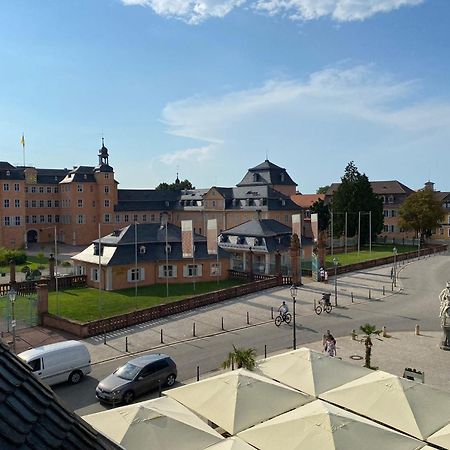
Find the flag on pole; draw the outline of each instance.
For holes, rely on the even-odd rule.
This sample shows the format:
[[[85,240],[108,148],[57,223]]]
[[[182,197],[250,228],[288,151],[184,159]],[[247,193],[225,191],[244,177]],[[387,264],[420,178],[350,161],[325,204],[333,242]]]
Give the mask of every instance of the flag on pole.
[[[218,253],[217,230],[217,219],[208,219],[207,224],[207,246],[208,254],[212,255],[216,255]]]
[[[24,147],[25,147],[25,141],[24,134],[23,132],[20,140],[20,144]]]
[[[293,215],[292,216],[292,234],[297,234],[298,237],[301,243],[301,215],[299,214],[295,214]]]
[[[318,214],[316,213],[312,214],[311,215],[311,226],[313,237],[314,243],[317,243],[318,241],[319,234],[318,223]]]
[[[194,242],[193,229],[192,220],[181,220],[182,243],[182,254],[183,258],[193,258],[194,254]]]

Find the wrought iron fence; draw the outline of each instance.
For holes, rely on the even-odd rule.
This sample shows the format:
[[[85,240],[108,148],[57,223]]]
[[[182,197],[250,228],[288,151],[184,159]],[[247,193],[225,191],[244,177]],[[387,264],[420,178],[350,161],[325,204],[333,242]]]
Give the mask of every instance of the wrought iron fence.
[[[4,295],[0,296],[0,331],[5,332],[10,332],[12,328],[12,321],[16,320],[16,330],[36,326],[38,323],[37,298],[37,294],[26,294],[22,295],[18,293],[14,302],[14,315],[13,312],[13,306],[8,295]]]

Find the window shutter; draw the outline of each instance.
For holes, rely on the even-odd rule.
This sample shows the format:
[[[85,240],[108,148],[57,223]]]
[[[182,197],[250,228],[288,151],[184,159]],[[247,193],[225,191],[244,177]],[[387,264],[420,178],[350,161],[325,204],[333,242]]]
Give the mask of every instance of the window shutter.
[[[163,265],[159,265],[158,274],[159,272],[159,278],[164,278],[164,267]]]
[[[140,271],[140,281],[144,281],[145,279],[145,268],[141,268],[139,269]]]
[[[130,282],[132,281],[131,269],[127,271],[127,281]]]
[[[183,267],[183,275],[185,278],[188,277],[188,267],[189,266],[185,265]]]
[[[95,274],[94,269],[94,268],[91,268],[91,279],[92,281],[96,281],[95,279],[94,272]]]
[[[177,278],[177,267],[178,266],[174,265],[172,267],[172,276],[173,278]]]
[[[202,275],[202,266],[203,268],[202,264],[197,264],[197,276],[201,277]]]

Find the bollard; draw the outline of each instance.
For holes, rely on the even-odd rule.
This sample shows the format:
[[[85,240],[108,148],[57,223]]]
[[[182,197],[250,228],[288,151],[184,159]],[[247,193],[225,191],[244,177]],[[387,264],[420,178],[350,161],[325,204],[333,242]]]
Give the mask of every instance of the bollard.
[[[418,335],[416,336],[420,335],[420,329],[419,324],[416,324],[415,327],[415,335]]]
[[[193,326],[192,332],[194,338],[195,336],[196,338],[196,325],[194,321]]]
[[[368,296],[369,301],[371,298],[371,290],[369,287]]]
[[[384,297],[385,293],[385,287],[383,284],[383,291],[382,292]]]
[[[249,313],[247,310],[247,324],[250,324],[249,317]]]
[[[264,359],[268,358],[267,357],[267,345],[264,345]]]
[[[107,342],[106,337],[106,331],[104,331],[103,340],[104,345],[106,345]]]
[[[383,326],[382,329],[382,337],[387,337],[386,328],[386,326]]]
[[[316,299],[314,299],[314,311],[316,308]]]
[[[126,337],[125,340],[125,352],[128,352],[128,337]]]
[[[351,293],[351,303],[355,302],[354,301],[354,296],[352,291]]]
[[[356,329],[353,329],[351,335],[352,340],[356,340],[357,334],[355,330]]]
[[[234,370],[234,358],[232,358],[231,363],[231,370]]]
[[[394,291],[394,282],[392,282],[391,286],[391,290]]]
[[[271,319],[274,319],[274,309],[275,308],[271,307]]]
[[[163,343],[163,329],[161,329],[160,332],[160,342]]]
[[[222,316],[221,321],[221,329],[224,330],[224,319]]]
[[[197,381],[201,380],[200,379],[200,374],[199,367],[198,365],[196,370],[197,376]]]

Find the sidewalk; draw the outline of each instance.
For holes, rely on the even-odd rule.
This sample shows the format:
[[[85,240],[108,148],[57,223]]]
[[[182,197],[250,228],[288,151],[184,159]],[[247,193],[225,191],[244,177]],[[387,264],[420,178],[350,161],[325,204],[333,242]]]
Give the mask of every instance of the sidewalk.
[[[272,317],[277,315],[277,309],[283,300],[291,301],[289,287],[278,287],[187,312],[108,333],[106,337],[107,345],[104,345],[104,336],[97,336],[84,340],[92,356],[93,363],[99,362],[151,349],[161,345],[161,329],[163,334],[163,343],[168,344],[193,339],[194,329],[196,337],[203,337],[274,321]],[[370,270],[352,273],[339,276],[337,281],[339,306],[346,306],[387,297],[401,290],[401,280],[397,280],[397,287],[393,286],[390,277],[391,266],[382,266]],[[330,278],[327,284],[304,279],[304,285],[298,290],[297,301],[297,317],[315,315],[314,302],[319,300],[323,292],[331,293],[331,301],[334,306],[334,279]],[[67,335],[54,330],[49,330],[35,327],[27,330],[18,330],[16,344],[17,352],[41,345],[67,339]],[[4,339],[8,344],[13,340],[10,334],[5,334]],[[128,347],[129,353],[125,352],[125,336],[129,339]]]
[[[129,328],[110,333],[106,337],[108,345],[104,345],[103,336],[97,336],[84,340],[92,356],[92,362],[96,363],[157,348],[161,345],[161,330],[163,330],[163,342],[167,344],[194,339],[193,334],[194,322],[196,337],[203,337],[265,323],[272,321],[272,307],[274,316],[282,300],[290,300],[289,286],[260,292],[159,320],[145,323]],[[440,334],[436,332],[427,332],[417,337],[411,332],[398,333],[390,332],[392,338],[373,338],[372,365],[401,377],[406,366],[425,371],[425,379],[427,383],[450,391],[450,353],[439,349]],[[351,306],[353,293],[353,304],[368,302],[387,297],[403,289],[401,278],[397,281],[397,287],[392,286],[390,276],[391,266],[383,266],[374,269],[342,275],[338,277],[338,302],[340,306]],[[298,289],[297,312],[298,318],[314,314],[314,301],[320,300],[322,292],[330,292],[332,304],[334,305],[334,281],[332,277],[328,284],[304,280],[305,285]],[[35,327],[27,330],[19,330],[16,347],[18,353],[29,348],[72,338],[58,331]],[[364,357],[364,346],[358,341],[353,341],[350,336],[336,336],[337,340],[338,357],[359,365],[364,363],[362,359],[354,360],[350,356]],[[322,341],[308,344],[311,349],[322,351]],[[11,345],[12,338],[10,334],[6,334],[3,339]],[[125,336],[129,341],[129,352],[125,352]],[[222,317],[224,326],[222,331]],[[249,321],[247,325],[247,312]]]

